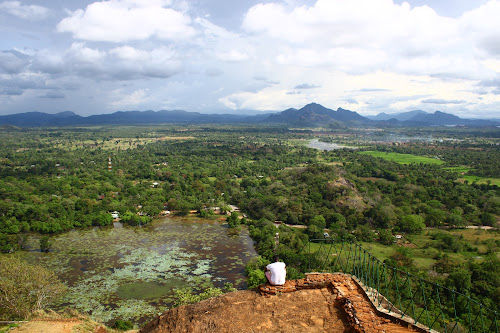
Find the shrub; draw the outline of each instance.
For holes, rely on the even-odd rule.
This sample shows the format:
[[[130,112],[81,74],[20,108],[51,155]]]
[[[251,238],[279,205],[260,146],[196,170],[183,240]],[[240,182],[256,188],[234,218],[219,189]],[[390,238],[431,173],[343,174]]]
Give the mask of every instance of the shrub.
[[[180,289],[175,291],[176,301],[175,299],[174,306],[176,307],[188,304],[193,304],[201,301],[206,299],[222,295],[223,291],[219,288],[213,288],[211,287],[206,289],[203,293],[197,294],[193,294],[192,289]]]
[[[262,284],[267,282],[264,271],[263,271],[259,269],[255,269],[248,272],[247,276],[247,280],[248,288],[254,288]]]
[[[41,237],[39,243],[41,252],[49,252],[52,244],[50,243],[49,238],[50,237],[46,236],[47,235]]]
[[[43,309],[53,300],[62,295],[65,291],[65,287],[58,279],[55,274],[40,266],[29,264],[14,257],[8,256],[2,256],[0,259],[0,318],[9,319],[24,319],[30,316],[33,312]]]
[[[116,320],[113,326],[113,328],[124,331],[133,329],[134,326],[132,322],[131,321],[117,320]]]

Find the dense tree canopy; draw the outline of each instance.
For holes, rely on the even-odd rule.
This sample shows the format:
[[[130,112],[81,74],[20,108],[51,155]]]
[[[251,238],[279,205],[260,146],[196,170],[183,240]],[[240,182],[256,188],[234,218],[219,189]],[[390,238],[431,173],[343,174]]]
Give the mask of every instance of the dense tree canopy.
[[[376,141],[389,133],[370,133],[364,129],[350,133],[331,133],[321,139],[347,144],[358,144],[367,150],[404,153],[435,158],[444,161],[444,165],[418,163],[402,164],[363,154],[351,149],[320,151],[304,146],[304,139],[314,138],[314,132],[270,127],[156,127],[13,130],[0,133],[0,251],[8,253],[23,249],[27,232],[46,234],[58,233],[77,228],[111,225],[111,212],[118,211],[122,221],[131,225],[143,225],[166,209],[181,216],[193,211],[210,218],[216,210],[229,211],[228,205],[237,205],[247,217],[241,221],[247,225],[261,258],[248,271],[250,279],[256,283],[263,280],[263,266],[276,252],[287,262],[289,277],[299,276],[306,263],[304,248],[310,239],[323,237],[325,227],[332,238],[393,244],[395,233],[420,235],[428,227],[459,227],[467,225],[495,225],[500,212],[500,188],[494,184],[474,182],[458,182],[459,172],[448,167],[468,167],[465,172],[479,176],[498,177],[499,146],[491,144],[496,132],[489,133],[481,140],[482,133],[468,132],[444,132],[454,140],[415,141],[399,145]],[[481,262],[472,261],[458,266],[440,254],[476,251],[470,244],[445,234],[433,233],[431,243],[437,253],[436,271],[450,275],[445,279],[447,284],[482,296],[498,291],[498,279],[477,277],[488,269],[498,274],[498,260],[493,257]],[[410,252],[402,250],[389,260],[415,270]],[[240,221],[238,214],[227,215],[228,224],[237,228]],[[299,229],[273,225],[275,221],[308,227]],[[498,252],[498,245],[490,241],[488,255]],[[50,250],[50,243],[39,244],[42,250]],[[464,135],[468,140],[457,141],[454,135]],[[499,300],[490,294],[487,298],[493,303]],[[425,135],[417,131],[406,135]],[[108,170],[109,158],[113,169]]]

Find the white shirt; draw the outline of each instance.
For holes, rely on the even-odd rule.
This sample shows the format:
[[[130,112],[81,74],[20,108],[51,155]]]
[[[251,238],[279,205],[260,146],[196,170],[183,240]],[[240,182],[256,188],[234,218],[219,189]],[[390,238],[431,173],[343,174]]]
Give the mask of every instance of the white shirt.
[[[285,282],[286,274],[286,270],[285,268],[286,266],[284,262],[274,262],[274,263],[267,265],[266,268],[270,271],[271,275],[270,283],[273,285],[283,285]]]

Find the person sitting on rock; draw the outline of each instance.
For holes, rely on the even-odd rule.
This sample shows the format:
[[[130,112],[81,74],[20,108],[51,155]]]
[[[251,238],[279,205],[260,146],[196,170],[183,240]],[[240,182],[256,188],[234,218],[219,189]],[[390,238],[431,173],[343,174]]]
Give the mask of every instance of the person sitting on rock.
[[[274,262],[266,266],[266,268],[265,275],[271,285],[282,285],[285,283],[286,273],[286,266],[284,262],[280,262],[279,260],[279,256],[275,255],[273,258]]]

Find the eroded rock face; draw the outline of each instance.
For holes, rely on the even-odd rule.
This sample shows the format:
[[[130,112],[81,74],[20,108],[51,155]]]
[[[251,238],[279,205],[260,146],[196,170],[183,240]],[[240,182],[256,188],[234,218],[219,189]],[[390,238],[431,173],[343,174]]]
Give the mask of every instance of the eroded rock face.
[[[379,316],[360,288],[349,275],[339,274],[310,274],[304,279],[288,281],[284,286],[261,285],[257,290],[240,291],[209,299],[196,304],[179,307],[167,311],[141,329],[140,333],[191,332],[330,332],[413,332],[413,330],[394,323],[389,319]]]

